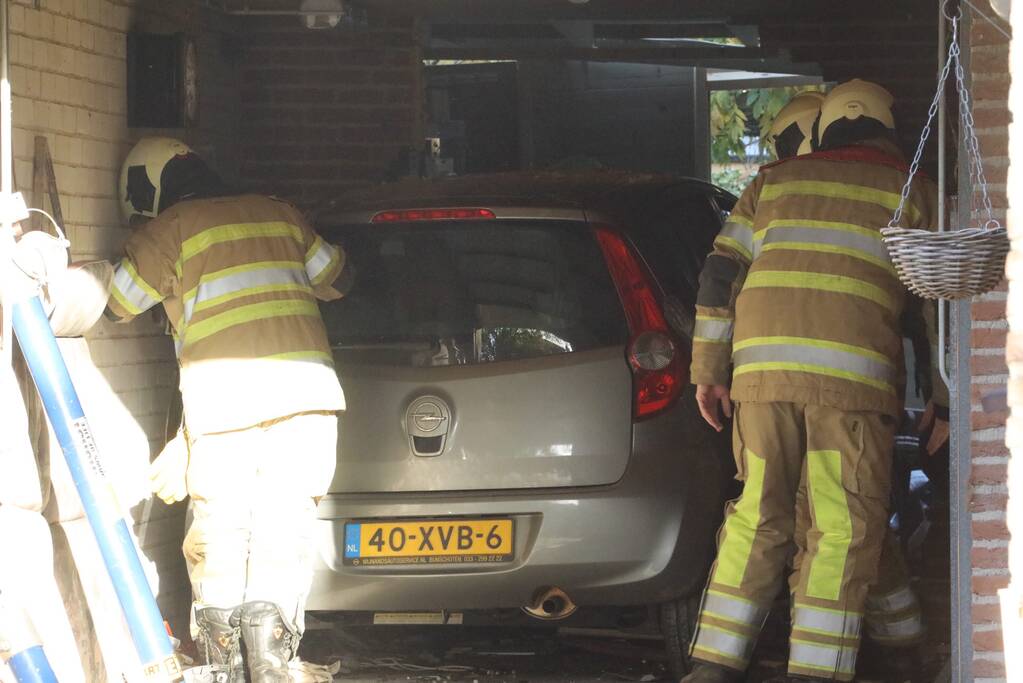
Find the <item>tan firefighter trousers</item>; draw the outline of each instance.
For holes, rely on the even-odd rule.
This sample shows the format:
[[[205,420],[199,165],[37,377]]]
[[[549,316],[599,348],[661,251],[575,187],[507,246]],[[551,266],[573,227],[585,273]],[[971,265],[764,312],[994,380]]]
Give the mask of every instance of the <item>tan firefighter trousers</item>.
[[[793,628],[790,644],[789,673],[844,681],[853,679],[868,586],[874,582],[886,526],[895,420],[881,413],[842,411],[827,407],[779,402],[745,402],[735,408],[734,447],[739,479],[746,481],[742,495],[727,505],[716,559],[700,613],[692,649],[693,658],[745,671],[770,606],[779,593],[790,558],[795,568],[790,577]]]
[[[192,503],[193,520],[185,538],[183,549],[193,590],[193,638],[196,634],[194,619],[196,610],[206,607],[232,608],[246,602],[262,600],[278,604],[286,618],[302,632],[305,601],[312,579],[316,549],[315,544],[316,508],[314,499],[327,493],[335,470],[337,456],[338,418],[335,413],[306,413],[240,431],[200,436],[192,440],[186,480]]]

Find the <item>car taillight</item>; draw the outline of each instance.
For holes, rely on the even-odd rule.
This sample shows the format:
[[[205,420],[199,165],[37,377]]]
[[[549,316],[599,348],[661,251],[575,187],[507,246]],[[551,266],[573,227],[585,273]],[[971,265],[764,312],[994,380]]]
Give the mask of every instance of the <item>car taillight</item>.
[[[607,227],[596,227],[595,233],[623,305],[631,337],[627,352],[627,358],[633,373],[634,399],[634,418],[639,419],[648,418],[668,408],[677,400],[686,382],[686,362],[668,327],[661,307],[655,295],[650,275],[629,246],[619,234]]]
[[[409,222],[447,220],[493,219],[497,217],[492,210],[482,208],[430,208],[426,209],[412,209],[381,211],[375,214],[371,219],[371,223]]]

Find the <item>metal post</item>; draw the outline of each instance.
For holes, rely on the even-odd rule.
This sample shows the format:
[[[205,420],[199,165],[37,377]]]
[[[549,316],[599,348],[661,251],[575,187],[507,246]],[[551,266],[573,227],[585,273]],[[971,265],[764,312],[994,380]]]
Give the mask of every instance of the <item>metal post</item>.
[[[959,384],[950,388],[950,471],[949,492],[951,607],[951,681],[956,682],[973,680],[972,671],[973,650],[972,608],[972,519],[970,511],[972,453],[971,398],[969,388],[971,345],[971,305],[969,300],[960,300],[952,303],[951,354],[953,373]],[[957,192],[959,199],[957,220],[960,225],[970,225],[972,204],[970,199],[974,190],[971,184],[965,141],[961,139],[958,151],[959,181]],[[971,22],[971,13],[965,12],[961,21],[961,34],[967,48]],[[962,56],[966,77],[970,79],[969,50],[964,48]]]

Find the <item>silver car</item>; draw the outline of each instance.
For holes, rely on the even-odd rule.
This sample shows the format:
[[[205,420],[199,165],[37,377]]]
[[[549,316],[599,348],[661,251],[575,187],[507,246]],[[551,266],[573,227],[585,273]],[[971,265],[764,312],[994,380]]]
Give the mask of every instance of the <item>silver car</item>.
[[[387,614],[515,608],[547,621],[567,617],[578,607],[657,605],[675,670],[681,671],[693,611],[714,553],[714,538],[734,470],[727,437],[713,433],[698,416],[687,374],[698,270],[734,198],[705,182],[600,172],[578,176],[506,175],[398,183],[338,202],[317,218],[317,231],[344,247],[357,276],[349,295],[322,308],[349,407],[342,419],[337,474],[319,509],[319,562],[307,608],[316,611],[372,612],[387,624]]]

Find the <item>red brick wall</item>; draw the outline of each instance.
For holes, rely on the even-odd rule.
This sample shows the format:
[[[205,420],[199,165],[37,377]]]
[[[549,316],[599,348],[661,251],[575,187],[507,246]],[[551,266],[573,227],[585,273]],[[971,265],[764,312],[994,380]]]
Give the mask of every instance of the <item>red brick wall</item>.
[[[1008,379],[1005,354],[1008,325],[1006,319],[1006,286],[977,299],[972,306],[971,363],[972,443],[972,463],[970,513],[972,517],[973,550],[972,554],[973,622],[973,676],[975,680],[999,680],[1005,678],[1003,643],[998,590],[1005,587],[1009,580],[1007,547],[1009,536],[1006,523],[1008,448],[1004,445],[1006,412],[984,413],[979,402],[987,394],[1005,389]],[[981,19],[975,17],[970,35],[970,56],[974,101],[974,114],[996,217],[1004,223],[1007,205],[1006,176],[1008,165],[1008,124],[1011,118],[1008,107],[1008,40],[993,27]],[[982,216],[974,208],[973,217],[976,222]]]
[[[245,19],[238,22],[238,35],[243,45],[240,101],[240,173],[242,182],[256,189],[269,191],[309,206],[358,184],[381,180],[401,148],[412,144],[419,136],[421,65],[412,22],[374,17],[372,26],[359,30],[307,30],[295,18]]]

